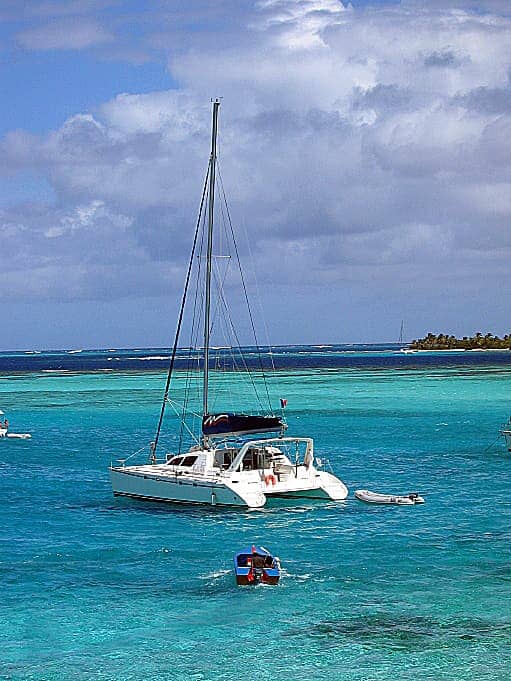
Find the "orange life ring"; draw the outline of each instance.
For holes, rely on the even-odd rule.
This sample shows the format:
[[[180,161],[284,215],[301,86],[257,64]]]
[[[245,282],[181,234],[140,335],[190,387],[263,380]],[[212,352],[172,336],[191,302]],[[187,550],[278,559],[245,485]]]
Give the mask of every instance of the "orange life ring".
[[[266,486],[269,486],[271,484],[276,486],[277,480],[276,476],[272,474],[269,474],[265,476],[265,482]]]

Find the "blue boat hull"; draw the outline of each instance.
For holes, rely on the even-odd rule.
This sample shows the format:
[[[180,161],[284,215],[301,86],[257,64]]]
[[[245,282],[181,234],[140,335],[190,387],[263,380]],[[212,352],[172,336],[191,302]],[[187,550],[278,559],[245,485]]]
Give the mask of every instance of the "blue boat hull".
[[[237,553],[234,557],[234,568],[237,585],[247,585],[268,584],[274,585],[278,584],[281,572],[279,560],[275,557],[266,549],[254,546]]]

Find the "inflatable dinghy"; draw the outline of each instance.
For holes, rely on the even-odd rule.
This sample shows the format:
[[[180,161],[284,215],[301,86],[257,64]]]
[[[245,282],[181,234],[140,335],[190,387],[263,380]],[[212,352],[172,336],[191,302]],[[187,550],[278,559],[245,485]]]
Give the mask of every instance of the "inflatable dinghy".
[[[424,503],[425,501],[423,497],[416,493],[411,493],[404,495],[396,495],[382,494],[365,490],[356,490],[355,493],[356,498],[367,503],[381,504],[412,505]]]
[[[31,434],[23,433],[7,433],[5,437],[13,439],[31,439]]]

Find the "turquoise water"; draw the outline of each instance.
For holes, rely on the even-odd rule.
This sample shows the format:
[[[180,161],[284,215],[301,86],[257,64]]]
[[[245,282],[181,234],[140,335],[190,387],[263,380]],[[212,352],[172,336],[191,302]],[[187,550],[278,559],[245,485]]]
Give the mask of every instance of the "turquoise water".
[[[13,431],[33,433],[32,441],[0,441],[0,581],[0,679],[85,679],[328,679],[377,681],[381,679],[509,679],[511,675],[511,506],[509,488],[511,458],[501,441],[493,443],[500,425],[511,413],[511,366],[443,366],[416,368],[350,368],[280,371],[278,392],[289,400],[287,415],[291,434],[315,436],[317,455],[326,458],[351,491],[345,504],[304,503],[291,508],[283,502],[261,511],[247,512],[154,505],[113,499],[106,470],[111,460],[136,450],[152,437],[164,382],[164,373],[20,374],[0,377],[0,407],[8,413]],[[263,543],[280,556],[285,572],[279,587],[236,588],[230,565],[234,551],[252,542]],[[420,491],[427,504],[415,507],[371,507],[352,499],[356,488],[395,492]]]

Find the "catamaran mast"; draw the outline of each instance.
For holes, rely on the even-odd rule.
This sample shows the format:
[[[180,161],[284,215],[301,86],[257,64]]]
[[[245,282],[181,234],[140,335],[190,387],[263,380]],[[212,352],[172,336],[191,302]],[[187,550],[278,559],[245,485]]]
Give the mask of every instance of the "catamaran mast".
[[[213,231],[214,211],[215,186],[216,164],[216,153],[217,137],[219,100],[215,99],[213,103],[211,152],[209,170],[209,201],[208,224],[207,252],[205,292],[204,335],[204,359],[203,392],[203,417],[207,416],[208,412],[208,392],[209,370],[210,325],[211,284],[212,262]],[[203,443],[207,444],[207,438],[205,435]]]

